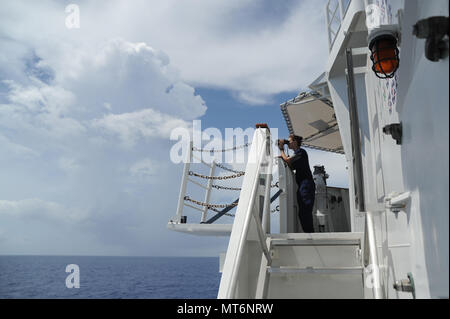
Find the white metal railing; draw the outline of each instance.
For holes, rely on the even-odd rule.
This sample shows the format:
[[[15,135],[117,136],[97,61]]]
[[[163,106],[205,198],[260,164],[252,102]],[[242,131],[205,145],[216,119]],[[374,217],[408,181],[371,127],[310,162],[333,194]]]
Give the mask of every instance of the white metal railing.
[[[372,287],[375,300],[376,299],[385,299],[384,291],[381,280],[378,258],[375,230],[373,216],[373,212],[366,212],[365,216],[364,245],[364,250],[363,261],[365,269],[366,268],[371,265]],[[371,260],[372,264],[369,264]]]
[[[329,50],[330,52],[339,31],[347,10],[352,0],[329,0],[326,6],[325,10],[325,14],[327,30]],[[330,8],[330,4],[334,4],[334,6]]]
[[[182,179],[179,196],[176,216],[171,222],[178,224],[178,223],[182,223],[183,212],[183,208],[186,206],[199,211],[202,213],[200,222],[202,223],[206,222],[210,203],[211,193],[213,185],[213,179],[215,170],[218,165],[214,160],[212,163],[208,163],[199,157],[193,154],[193,143],[194,142],[190,141],[189,147],[184,166]],[[205,195],[203,205],[201,208],[191,205],[185,202],[186,191],[188,182],[192,183],[205,190]],[[210,168],[209,173],[206,177],[210,177],[205,185],[196,181],[189,177],[190,175],[190,167],[192,162],[194,158],[200,163]]]
[[[272,170],[272,154],[270,133],[268,129],[258,128],[254,134],[252,145],[249,153],[249,157],[245,172],[242,188],[228,247],[222,274],[218,295],[219,299],[225,298],[225,299],[241,297],[246,297],[242,295],[237,296],[236,292],[240,272],[249,268],[243,263],[244,256],[250,235],[249,229],[256,229],[257,236],[257,240],[262,251],[261,258],[266,258],[268,264],[271,265],[271,259],[268,248],[266,243],[270,216],[270,190]],[[259,197],[258,195],[262,193],[260,189],[260,178],[265,174],[264,191],[264,200],[263,207],[259,207]],[[260,213],[261,209],[263,217],[261,222]],[[248,276],[242,276],[242,278],[248,280]]]
[[[221,185],[213,185],[213,180],[223,180],[240,177],[245,173],[241,171],[237,171],[222,165],[214,160],[210,163],[205,162],[201,157],[194,155],[193,151],[206,152],[223,152],[233,150],[240,148],[246,147],[251,143],[248,143],[232,149],[212,150],[204,150],[193,147],[193,142],[190,140],[188,151],[186,155],[183,172],[178,202],[176,216],[168,222],[171,225],[177,225],[186,223],[186,216],[183,216],[183,210],[185,206],[192,208],[201,212],[202,214],[200,222],[203,223],[210,223],[223,215],[230,215],[226,212],[234,208],[237,204],[237,200],[230,204],[211,204],[210,201],[212,189],[213,187],[217,189],[238,190],[242,188],[236,187],[229,187]],[[205,190],[204,202],[189,198],[186,193],[188,182],[192,183]],[[189,171],[194,158],[197,162],[206,166],[209,167],[209,175],[204,175],[197,172]],[[234,175],[220,176],[213,176],[217,167],[221,168],[230,172],[234,173]],[[209,220],[207,220],[208,210],[211,210],[221,213],[217,215]],[[198,182],[189,176],[195,176],[199,178],[208,179],[206,185]],[[198,207],[185,203],[188,201],[200,206]],[[223,208],[223,211],[218,211],[217,208]]]

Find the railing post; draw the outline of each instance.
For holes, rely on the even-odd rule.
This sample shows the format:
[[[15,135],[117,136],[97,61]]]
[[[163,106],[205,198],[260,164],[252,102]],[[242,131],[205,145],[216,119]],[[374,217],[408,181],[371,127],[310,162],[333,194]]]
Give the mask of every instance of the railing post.
[[[194,142],[190,141],[188,151],[186,155],[185,164],[184,163],[183,175],[180,190],[178,205],[177,209],[176,220],[175,222],[180,223],[182,215],[182,213],[184,205],[184,199],[186,191],[186,187],[188,179],[188,175],[190,167],[190,164],[192,160],[192,153],[193,143]]]
[[[340,23],[342,26],[342,20],[343,22],[345,12],[344,9],[343,5],[342,0],[338,0],[339,5],[340,17]]]
[[[204,202],[207,204],[209,204],[211,191],[213,179],[209,179],[207,185],[206,193],[205,194],[205,198]],[[202,213],[201,222],[203,223],[205,222],[207,218],[208,208],[209,207],[205,206]],[[214,175],[216,164],[214,160],[211,166],[209,176],[211,177],[215,176]]]
[[[272,149],[271,140],[269,134],[269,139],[267,142],[266,146],[269,152],[268,157],[268,161],[266,170],[265,187],[264,201],[263,208],[262,227],[265,234],[270,233],[270,196],[272,179],[272,175],[273,155],[271,151]]]
[[[369,248],[370,258],[372,263],[372,267],[373,289],[375,299],[385,299],[384,292],[381,282],[380,272],[379,267],[377,247],[376,242],[376,238],[374,224],[372,212],[366,212],[366,235],[365,237],[368,241],[368,245],[364,246]],[[364,255],[364,261],[367,262],[367,259]],[[365,253],[366,256],[366,250]]]
[[[329,51],[331,51],[331,42],[330,27],[329,10],[329,5],[330,1],[328,1],[327,5],[325,7],[325,14],[326,24],[328,39],[328,43]]]

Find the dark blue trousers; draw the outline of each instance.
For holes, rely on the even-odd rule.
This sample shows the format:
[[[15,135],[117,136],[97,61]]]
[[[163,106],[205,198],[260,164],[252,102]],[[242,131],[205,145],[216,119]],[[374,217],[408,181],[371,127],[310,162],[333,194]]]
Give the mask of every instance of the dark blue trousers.
[[[304,180],[300,182],[297,194],[297,200],[299,208],[299,217],[304,233],[314,233],[313,221],[313,217],[312,213],[315,197],[315,184],[313,180]]]

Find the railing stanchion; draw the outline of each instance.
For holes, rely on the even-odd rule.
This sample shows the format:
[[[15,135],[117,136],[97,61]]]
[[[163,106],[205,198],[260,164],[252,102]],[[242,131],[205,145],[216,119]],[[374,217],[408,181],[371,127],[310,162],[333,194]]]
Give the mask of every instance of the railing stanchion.
[[[368,245],[365,244],[365,247],[368,247],[370,258],[372,263],[372,267],[373,289],[375,299],[385,299],[384,292],[381,281],[378,258],[378,254],[376,242],[376,238],[373,217],[373,212],[366,212],[366,222],[365,231],[366,233],[365,238],[368,242]],[[367,251],[364,251],[364,263],[368,262],[368,258],[366,257]]]
[[[185,163],[184,165],[182,181],[180,191],[177,209],[176,220],[175,222],[180,223],[181,221],[182,214],[184,205],[184,198],[186,194],[186,187],[188,179],[188,175],[190,167],[190,164],[192,160],[192,151],[193,143],[194,142],[190,141],[188,151],[186,155]]]
[[[342,0],[338,0],[339,5],[340,17],[340,21],[341,25],[344,18],[344,9],[343,5]]]
[[[325,8],[325,15],[327,30],[328,39],[328,43],[329,51],[331,51],[331,42],[330,27],[329,10],[329,2],[330,2],[329,0]]]
[[[207,186],[204,203],[209,204],[212,185],[213,180],[211,179],[209,179],[207,185]],[[205,222],[207,218],[208,208],[209,207],[205,206],[202,213],[201,222],[203,223]],[[214,160],[211,166],[209,176],[211,177],[215,176],[214,175],[216,164]]]
[[[273,159],[272,149],[271,140],[269,140],[266,146],[269,152],[268,157],[268,164],[266,173],[265,184],[265,190],[263,211],[262,224],[262,228],[265,234],[270,233],[270,208],[271,200],[270,196],[272,179],[272,171]]]

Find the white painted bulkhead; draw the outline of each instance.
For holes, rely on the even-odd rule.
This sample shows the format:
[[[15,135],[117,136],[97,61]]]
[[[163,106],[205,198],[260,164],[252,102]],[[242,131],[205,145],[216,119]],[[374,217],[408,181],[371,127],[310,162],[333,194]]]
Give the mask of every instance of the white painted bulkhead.
[[[371,62],[368,55],[354,56],[355,66],[355,85],[360,131],[366,211],[375,212],[376,237],[384,292],[387,298],[412,298],[412,294],[394,291],[393,284],[396,280],[406,279],[408,272],[413,274],[417,298],[448,298],[449,293],[448,284],[448,215],[449,165],[448,146],[448,107],[449,103],[448,86],[448,57],[438,62],[428,61],[424,55],[424,41],[412,36],[412,27],[418,20],[435,15],[448,15],[448,1],[372,1],[385,5],[393,15],[385,18],[395,22],[397,9],[402,9],[400,56],[400,68],[395,78],[387,80],[378,79],[371,70]],[[328,63],[328,83],[339,126],[349,168],[351,215],[353,231],[364,231],[364,212],[358,212],[355,206],[350,128],[347,86],[345,75],[345,48],[355,48],[354,53],[361,53],[357,48],[367,48],[367,43],[361,35],[364,29],[364,12],[351,11],[362,6],[351,4],[331,51]],[[383,133],[382,128],[387,125],[401,122],[403,126],[403,142],[398,146],[392,137]],[[411,198],[406,200],[406,207],[395,213],[387,207],[388,199],[409,192]]]

